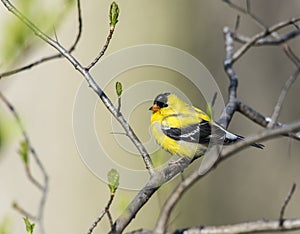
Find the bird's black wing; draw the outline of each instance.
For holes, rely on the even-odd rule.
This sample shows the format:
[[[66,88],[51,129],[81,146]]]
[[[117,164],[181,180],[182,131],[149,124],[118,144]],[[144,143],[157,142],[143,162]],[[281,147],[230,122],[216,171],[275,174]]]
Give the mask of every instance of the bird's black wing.
[[[175,140],[180,140],[193,143],[198,143],[202,144],[209,143],[209,142],[211,138],[211,126],[209,122],[204,120],[203,120],[199,123],[190,125],[186,127],[182,128],[178,128],[170,127],[163,125],[162,126],[162,130],[165,135]]]
[[[244,137],[231,133],[226,130],[217,124],[203,120],[199,123],[193,124],[183,128],[179,128],[169,127],[165,125],[162,125],[162,130],[165,135],[175,140],[180,140],[193,143],[208,144],[211,140],[213,144],[223,144],[227,145],[244,139]],[[257,143],[255,143],[250,145],[262,149],[264,148],[264,145]]]

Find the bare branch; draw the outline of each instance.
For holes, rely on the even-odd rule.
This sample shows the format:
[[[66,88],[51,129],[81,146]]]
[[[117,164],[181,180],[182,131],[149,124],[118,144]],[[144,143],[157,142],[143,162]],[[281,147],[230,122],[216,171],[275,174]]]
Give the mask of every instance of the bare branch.
[[[102,210],[97,218],[89,229],[87,233],[87,234],[91,234],[98,224],[102,219],[103,218],[106,213],[107,215],[112,229],[113,227],[113,223],[111,215],[109,210],[111,205],[114,198],[114,194],[113,192],[110,196],[110,198],[104,210]]]
[[[180,163],[176,163],[168,165],[160,171],[156,171],[156,173],[152,175],[150,179],[142,189],[141,189],[128,206],[125,212],[118,217],[114,224],[114,228],[111,233],[121,233],[128,225],[134,218],[139,211],[147,202],[158,189],[160,186],[173,178],[182,171],[190,164],[190,160],[183,157]]]
[[[278,128],[272,129],[267,129],[260,133],[254,136],[247,138],[243,141],[238,142],[233,145],[227,147],[223,149],[220,155],[218,160],[212,165],[205,166],[200,169],[195,171],[187,177],[177,186],[164,205],[159,216],[157,224],[155,228],[154,233],[166,233],[167,224],[170,216],[171,212],[179,200],[185,192],[187,192],[190,187],[197,181],[201,178],[205,176],[224,160],[229,158],[235,153],[256,142],[267,139],[284,134],[287,134],[292,131],[300,129],[300,120],[298,122]]]
[[[269,128],[272,128],[276,123],[278,119],[281,109],[281,108],[286,97],[290,88],[294,83],[299,75],[300,71],[300,66],[286,81],[283,88],[282,89],[279,96],[272,115],[271,120],[268,125]]]
[[[240,15],[237,15],[235,26],[234,32],[235,30],[235,33],[238,29],[240,25],[240,17],[241,19]]]
[[[237,111],[238,111],[246,117],[253,121],[254,122],[266,128],[271,120],[271,118],[263,116],[262,114],[256,111],[252,108],[245,104],[239,101],[237,101],[237,105],[238,105]],[[287,134],[282,134],[285,136],[298,140],[300,140],[300,132],[298,131],[293,131]],[[278,122],[275,123],[276,127],[280,127],[285,125],[285,124]]]
[[[254,46],[274,46],[285,43],[286,42],[296,37],[300,34],[300,30],[295,30],[290,32],[279,36],[275,38],[273,37],[265,37],[258,40],[252,45]],[[233,36],[234,40],[240,43],[246,43],[250,41],[250,38],[242,35],[238,33],[235,31],[234,33],[233,31]]]
[[[101,88],[98,85],[87,69],[84,68],[79,61],[68,52],[65,48],[45,34],[20,12],[7,0],[1,0],[5,7],[10,11],[18,18],[28,27],[41,39],[61,53],[74,67],[75,69],[83,75],[87,82],[90,88],[96,93],[107,108],[110,112],[116,119],[121,125],[130,139],[137,148],[141,155],[143,159],[147,169],[150,175],[154,174],[154,170],[152,162],[150,157],[148,153],[145,148],[121,113],[118,112],[116,107],[112,103],[111,101]]]
[[[299,230],[300,228],[300,220],[298,219],[294,219],[289,220],[285,220],[285,221],[281,227],[280,224],[278,220],[260,220],[252,222],[247,222],[238,224],[218,226],[204,227],[197,227],[188,229],[181,233],[187,234],[191,233],[196,234],[211,234],[238,233],[242,234],[243,233],[250,233],[273,232],[283,232],[295,230]]]
[[[62,54],[58,53],[58,54],[51,55],[40,59],[27,65],[21,67],[16,69],[11,70],[6,72],[0,73],[0,79],[6,77],[16,74],[23,71],[31,69],[33,67],[43,63],[54,59],[61,58],[63,57]],[[74,42],[68,51],[71,53],[74,51],[77,45],[78,44],[82,34],[82,16],[81,11],[80,0],[77,0],[77,4],[78,20],[78,32]]]
[[[4,95],[0,92],[0,99],[8,108],[13,115],[20,130],[26,142],[28,143],[29,149],[35,161],[43,175],[44,179],[44,184],[42,185],[36,181],[36,179],[32,176],[28,165],[25,166],[27,176],[32,183],[41,190],[42,190],[42,196],[40,202],[36,219],[40,226],[41,232],[42,233],[44,233],[44,229],[43,218],[45,207],[48,191],[49,182],[48,181],[48,176],[46,170],[43,165],[40,159],[32,145],[28,135],[26,131],[21,122],[19,115],[13,106]],[[25,212],[24,210],[19,207],[19,211]]]
[[[15,201],[12,205],[14,209],[20,213],[22,215],[26,217],[27,217],[32,220],[36,220],[37,218],[33,215],[26,211],[24,208],[20,207],[20,205],[16,202]]]
[[[218,226],[202,226],[186,228],[174,231],[168,233],[179,234],[222,234],[226,233],[228,234],[241,233],[239,234],[246,233],[251,233],[274,232],[283,232],[299,230],[300,228],[300,219],[286,219],[281,227],[278,220],[260,220],[249,222],[235,224]],[[152,234],[155,232],[148,230],[135,230],[126,234]]]
[[[229,0],[223,0],[223,2],[227,3],[230,7],[236,10],[245,14],[247,14],[247,10],[233,3]]]
[[[300,59],[295,54],[292,50],[287,44],[283,44],[283,48],[285,53],[289,59],[293,62],[296,67],[298,68],[300,64]]]
[[[106,213],[108,217],[111,229],[113,229],[113,221],[110,211],[110,207],[114,198],[114,194],[115,195],[113,192],[110,196],[110,199],[106,207],[105,208]]]
[[[1,73],[0,75],[0,79],[6,77],[16,74],[23,71],[31,69],[33,67],[45,62],[49,61],[53,59],[59,58],[63,57],[59,54],[55,54],[38,60],[34,62],[19,68],[15,69],[5,72]]]
[[[77,13],[78,19],[77,17],[78,23],[78,32],[74,42],[72,46],[70,47],[69,52],[70,53],[72,53],[76,48],[76,47],[78,44],[80,40],[82,33],[82,17],[81,8],[81,4],[80,0],[77,0]]]
[[[246,7],[247,11],[246,11],[247,13],[246,14],[250,16],[260,27],[264,29],[268,27],[263,23],[263,21],[262,20],[257,17],[257,16],[253,14],[251,8],[251,4],[250,0],[246,0]]]
[[[292,187],[287,197],[286,198],[280,211],[279,224],[282,227],[285,220],[284,221],[284,216],[285,210],[294,193],[296,188],[296,184],[294,183],[292,186]]]
[[[114,32],[114,28],[110,28],[108,36],[107,35],[106,41],[102,49],[98,55],[98,56],[85,68],[89,71],[101,58],[104,54],[107,49],[112,38]]]
[[[232,59],[232,64],[239,58],[249,49],[254,45],[261,39],[267,36],[273,34],[271,33],[276,32],[281,29],[289,25],[292,25],[300,20],[300,17],[296,17],[289,20],[280,22],[255,35],[246,43],[242,46],[233,54]]]
[[[43,191],[43,185],[40,184],[32,175],[28,164],[25,165],[25,170],[28,178],[31,182],[33,184],[39,189],[42,191]]]
[[[246,8],[243,8],[239,6],[238,5],[233,3],[229,0],[222,0],[226,3],[232,8],[246,15],[250,16],[254,21],[254,22],[258,24],[258,26],[259,26],[264,29],[266,28],[265,24],[256,16],[252,13],[251,8],[251,2],[248,0],[246,0]]]
[[[219,124],[225,128],[227,128],[230,122],[237,107],[236,104],[237,91],[238,83],[238,78],[232,66],[232,57],[234,53],[232,32],[230,31],[228,27],[224,27],[225,43],[225,49],[226,53],[224,63],[224,68],[230,81],[230,82],[228,90],[229,96],[228,101],[218,122]]]

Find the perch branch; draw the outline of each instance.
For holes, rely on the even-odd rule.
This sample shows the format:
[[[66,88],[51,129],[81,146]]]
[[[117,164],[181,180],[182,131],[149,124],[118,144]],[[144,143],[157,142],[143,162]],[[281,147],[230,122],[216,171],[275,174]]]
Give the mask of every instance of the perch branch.
[[[267,129],[260,133],[254,136],[245,139],[245,141],[241,141],[234,144],[223,149],[219,157],[219,160],[215,162],[215,164],[202,167],[202,169],[194,171],[194,172],[183,180],[176,188],[170,196],[164,205],[159,216],[157,224],[155,228],[154,233],[161,234],[166,233],[166,229],[171,212],[179,200],[188,189],[197,181],[201,178],[205,176],[223,161],[229,158],[235,153],[256,142],[263,140],[269,139],[283,134],[287,134],[292,131],[300,129],[300,121],[299,121],[292,124],[277,128],[273,129]]]

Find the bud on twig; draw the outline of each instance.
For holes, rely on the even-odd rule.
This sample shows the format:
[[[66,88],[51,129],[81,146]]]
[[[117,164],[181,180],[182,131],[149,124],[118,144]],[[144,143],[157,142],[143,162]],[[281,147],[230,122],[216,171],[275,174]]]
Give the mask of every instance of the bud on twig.
[[[117,24],[118,20],[119,13],[119,9],[118,5],[114,2],[113,1],[110,7],[110,12],[109,16],[110,20],[110,25],[111,29],[114,29],[116,24]]]
[[[115,169],[111,169],[108,173],[108,185],[110,189],[110,191],[113,195],[117,189],[119,185],[119,174],[117,170]]]

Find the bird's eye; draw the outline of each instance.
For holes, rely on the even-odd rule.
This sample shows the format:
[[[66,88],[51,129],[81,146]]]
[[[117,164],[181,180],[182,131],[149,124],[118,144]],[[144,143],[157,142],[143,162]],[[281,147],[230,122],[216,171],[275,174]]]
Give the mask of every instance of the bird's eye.
[[[168,104],[167,103],[163,103],[163,102],[158,101],[154,103],[156,104],[161,108],[168,107]]]

